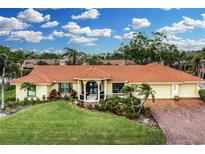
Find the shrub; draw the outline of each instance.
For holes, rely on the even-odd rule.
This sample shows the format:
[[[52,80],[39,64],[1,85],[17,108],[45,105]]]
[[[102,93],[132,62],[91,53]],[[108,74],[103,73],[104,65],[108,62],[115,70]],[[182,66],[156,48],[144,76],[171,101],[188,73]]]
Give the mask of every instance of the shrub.
[[[40,97],[39,99],[37,96],[36,101],[36,103],[39,104],[41,103]]]
[[[19,106],[19,105],[23,106],[24,105],[24,101],[20,101],[18,98],[16,101],[16,105]]]
[[[147,118],[153,117],[152,116],[151,109],[148,107],[144,108],[143,107],[141,112],[145,115],[144,116]]]
[[[70,93],[70,96],[74,98],[76,98],[77,92],[72,89]]]
[[[179,96],[175,95],[177,96],[174,96],[174,100],[177,101],[179,101]]]
[[[84,107],[84,105],[83,101],[77,101],[77,104],[75,104],[81,107]]]
[[[10,101],[8,102],[7,103],[7,107],[12,108],[14,107],[14,102]]]
[[[53,89],[49,95],[48,99],[52,101],[55,100],[60,99],[58,98],[62,98],[61,97],[60,91],[59,93],[55,88],[54,91]]]
[[[36,104],[36,100],[33,98],[32,97],[30,101],[32,105],[35,105]]]
[[[68,101],[70,100],[70,97],[68,95],[64,95],[63,100]]]
[[[28,105],[32,104],[32,100],[31,102],[28,98],[24,98],[23,103],[23,105]]]
[[[199,95],[202,100],[205,101],[205,89],[200,89],[198,92]]]
[[[94,108],[96,108],[101,111],[108,111],[113,113],[119,115],[126,117],[130,119],[136,118],[137,117],[136,113],[138,110],[138,105],[140,104],[140,100],[137,98],[135,97],[127,98],[113,97],[108,99],[100,101],[99,105]],[[133,111],[134,108],[135,114]]]
[[[5,111],[7,115],[8,115],[12,114],[16,112],[16,110],[12,109],[8,107],[7,107]]]

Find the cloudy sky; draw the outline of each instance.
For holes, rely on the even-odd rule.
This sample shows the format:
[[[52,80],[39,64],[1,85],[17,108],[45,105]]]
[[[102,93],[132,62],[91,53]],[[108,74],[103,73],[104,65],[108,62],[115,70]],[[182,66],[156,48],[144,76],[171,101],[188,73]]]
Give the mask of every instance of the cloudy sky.
[[[56,52],[60,51],[65,47],[70,47],[89,53],[112,52],[120,47],[121,44],[128,42],[134,32],[145,32],[149,37],[152,32],[158,31],[163,32],[168,36],[168,41],[177,45],[179,48],[187,50],[198,49],[205,47],[205,9],[0,9],[0,44],[9,46],[15,49],[21,49],[37,51],[45,51]]]

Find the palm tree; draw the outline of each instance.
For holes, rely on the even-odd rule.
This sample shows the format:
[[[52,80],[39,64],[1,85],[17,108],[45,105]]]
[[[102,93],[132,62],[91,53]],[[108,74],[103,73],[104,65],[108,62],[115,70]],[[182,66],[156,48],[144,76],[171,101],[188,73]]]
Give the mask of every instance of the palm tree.
[[[143,95],[144,96],[143,100],[140,105],[140,107],[137,114],[139,114],[144,106],[144,104],[149,97],[150,95],[151,97],[153,102],[155,102],[155,94],[154,96],[155,92],[151,87],[149,84],[145,83],[144,83],[140,85],[138,89],[138,93],[139,91],[138,95]]]
[[[35,86],[33,83],[28,82],[24,82],[23,84],[22,82],[20,89],[32,90],[36,87]]]
[[[123,86],[122,92],[126,95],[128,96],[126,97],[129,97],[131,102],[133,113],[136,114],[135,109],[134,103],[132,97],[133,99],[133,95],[135,91],[136,93],[138,86],[139,85],[135,85],[133,84],[131,85],[127,85]]]
[[[199,74],[200,70],[200,62],[202,59],[203,58],[201,54],[197,54],[199,55],[194,55],[191,61],[192,65],[192,70],[193,70],[195,75],[199,75],[200,73]]]
[[[74,65],[83,63],[85,59],[86,56],[87,55],[81,52],[79,52],[75,49],[70,48],[66,47],[64,48],[65,52],[62,56],[67,56],[69,58],[69,62],[71,60],[70,64]]]
[[[3,64],[2,77],[2,100],[1,107],[2,111],[5,107],[4,103],[5,105],[4,94],[4,88],[5,84],[4,86],[5,82],[4,84],[5,76],[5,71],[8,60],[8,55],[4,54],[1,54],[1,59],[3,60]]]

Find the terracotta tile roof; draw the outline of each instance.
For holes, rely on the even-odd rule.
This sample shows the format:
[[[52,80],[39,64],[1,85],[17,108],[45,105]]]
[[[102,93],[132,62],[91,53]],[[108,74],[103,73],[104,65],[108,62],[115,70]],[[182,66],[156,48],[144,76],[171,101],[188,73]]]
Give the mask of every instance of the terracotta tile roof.
[[[95,78],[93,79],[102,78],[107,79],[111,79],[111,75],[99,69],[94,66],[89,68],[88,68],[78,73],[73,75],[74,80],[75,78],[78,79],[76,78],[86,79]]]
[[[45,76],[46,75],[39,73],[33,72],[29,74],[20,78],[13,80],[12,83],[13,84],[21,83],[26,82],[35,83],[33,84],[42,83],[52,83],[52,81]]]
[[[90,66],[74,65],[61,66],[51,65],[44,65],[35,67],[29,75],[13,80],[12,84],[22,83],[24,82],[41,83],[64,82],[71,81],[77,78],[89,78],[93,79],[100,78],[105,78],[110,79],[117,82],[204,82],[205,80],[172,68],[161,65],[156,63],[152,63],[147,65],[123,65],[119,66],[107,65]]]
[[[204,80],[200,78],[189,74],[182,71],[177,70],[157,63],[150,63],[152,64],[148,64],[146,69],[139,74],[138,74],[129,80],[129,82],[187,82],[200,81],[204,81]]]
[[[60,62],[58,61],[60,60],[54,59],[29,59],[25,60],[22,66],[22,67],[27,68],[33,68],[37,66],[37,64],[39,61],[47,63],[49,65],[54,65]]]

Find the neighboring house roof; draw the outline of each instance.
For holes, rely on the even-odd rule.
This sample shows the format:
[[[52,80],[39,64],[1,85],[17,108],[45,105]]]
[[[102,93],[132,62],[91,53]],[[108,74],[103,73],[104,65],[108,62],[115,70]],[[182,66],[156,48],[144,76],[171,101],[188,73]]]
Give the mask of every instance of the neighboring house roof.
[[[30,74],[12,81],[12,84],[17,84],[25,82],[30,82],[38,84],[39,83],[65,82],[71,81],[77,78],[85,79],[89,78],[90,79],[103,78],[110,79],[117,82],[131,82],[129,83],[136,82],[204,82],[205,80],[195,76],[186,73],[157,63],[152,63],[145,65],[122,65],[118,66],[108,65],[98,65],[94,66],[86,65],[88,66],[78,65],[58,66],[44,65],[35,67]]]
[[[106,60],[99,60],[105,65],[135,65],[135,62],[131,60],[112,60],[108,59]]]
[[[27,68],[32,68],[36,67],[38,62],[41,61],[47,63],[49,65],[56,65],[54,64],[59,63],[59,60],[55,59],[27,59],[29,60],[25,60],[22,66],[22,67]]]

